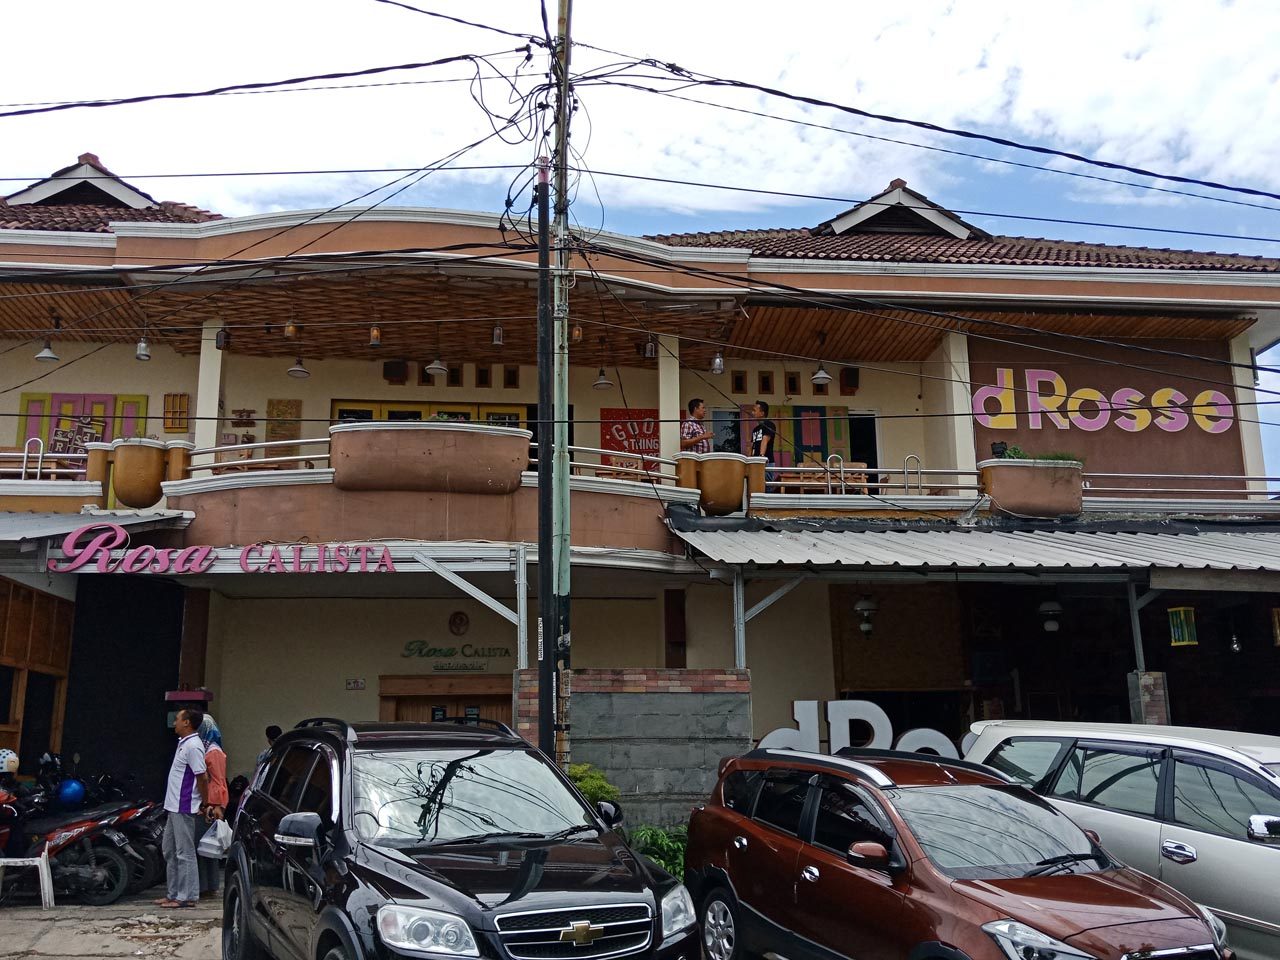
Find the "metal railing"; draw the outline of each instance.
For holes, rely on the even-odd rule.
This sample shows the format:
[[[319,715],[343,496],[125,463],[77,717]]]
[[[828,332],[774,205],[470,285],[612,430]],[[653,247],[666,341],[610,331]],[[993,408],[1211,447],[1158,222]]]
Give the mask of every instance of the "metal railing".
[[[21,451],[15,450],[0,452],[0,479],[37,480],[83,480],[88,454],[60,453],[47,454],[43,440],[37,436],[28,439]],[[32,467],[32,455],[34,449],[34,467]]]

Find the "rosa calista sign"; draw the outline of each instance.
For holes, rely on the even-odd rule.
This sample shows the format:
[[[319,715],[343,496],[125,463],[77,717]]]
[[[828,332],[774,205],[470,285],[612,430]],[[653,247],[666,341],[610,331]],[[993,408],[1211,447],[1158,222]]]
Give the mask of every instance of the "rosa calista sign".
[[[220,561],[234,558],[243,573],[301,573],[396,572],[389,548],[380,544],[303,544],[283,545],[255,543],[242,547],[221,548],[205,545],[170,548],[131,544],[128,532],[118,524],[104,522],[82,526],[65,536],[61,549],[62,557],[48,559],[48,570],[60,573],[203,574]]]

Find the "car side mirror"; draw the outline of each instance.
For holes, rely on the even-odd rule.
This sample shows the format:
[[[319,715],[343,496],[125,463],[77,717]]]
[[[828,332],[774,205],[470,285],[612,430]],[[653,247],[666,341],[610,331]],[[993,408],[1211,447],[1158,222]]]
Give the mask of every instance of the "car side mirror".
[[[1099,835],[1095,830],[1089,829],[1084,829],[1082,832],[1094,845],[1101,846],[1101,839]]]
[[[1280,816],[1264,815],[1253,815],[1249,818],[1247,831],[1249,839],[1257,842],[1271,844],[1280,844]]]
[[[319,814],[314,812],[299,812],[286,815],[279,823],[274,839],[279,845],[291,847],[303,847],[318,851],[322,824],[322,820]]]
[[[608,828],[613,829],[620,825],[623,821],[624,817],[622,809],[617,803],[609,801],[599,801],[596,806],[597,813]]]
[[[871,869],[887,869],[889,865],[890,855],[884,844],[872,841],[864,841],[851,844],[846,854],[846,859],[851,865]]]

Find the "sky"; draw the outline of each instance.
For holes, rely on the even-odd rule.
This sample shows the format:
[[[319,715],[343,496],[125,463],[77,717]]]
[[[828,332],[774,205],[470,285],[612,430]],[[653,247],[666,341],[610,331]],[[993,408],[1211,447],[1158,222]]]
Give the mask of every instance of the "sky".
[[[7,104],[135,96],[419,62],[463,54],[487,55],[478,86],[471,64],[454,64],[310,86],[362,83],[379,86],[234,95],[0,119],[0,195],[69,164],[86,151],[158,199],[182,200],[228,215],[371,202],[498,212],[518,169],[437,172],[391,198],[393,173],[159,178],[150,175],[423,167],[492,132],[491,119],[472,97],[479,89],[494,114],[511,110],[504,73],[527,90],[546,69],[542,57],[524,64],[523,41],[369,0],[224,0],[216,5],[131,0],[125,4],[66,0],[55,7],[7,4],[0,21],[9,40],[0,68],[0,101]],[[889,114],[1047,146],[1155,171],[1280,193],[1280,3],[1199,0],[1033,3],[995,0],[794,2],[576,0],[573,38],[608,50]],[[1280,256],[1280,202],[1117,173],[734,89],[699,87],[679,92],[720,108],[608,84],[581,87],[572,143],[594,175],[580,180],[573,213],[582,225],[632,234],[816,224],[885,188],[895,177],[993,233]],[[535,0],[405,0],[414,5],[522,33],[542,32]],[[537,146],[492,137],[456,162],[467,165],[524,166],[537,154]],[[605,173],[624,173],[832,198],[811,200],[621,179]],[[602,67],[624,58],[577,47],[574,68]],[[1280,470],[1280,428],[1263,428],[1270,470]],[[1071,173],[1202,194],[1204,199],[1065,174]],[[61,25],[55,43],[35,40],[50,35],[51,9]],[[1026,217],[1093,222],[1113,227],[1034,221]],[[1264,374],[1264,386],[1280,390],[1280,374]],[[1280,366],[1280,350],[1263,359]],[[1168,229],[1224,236],[1178,235]]]

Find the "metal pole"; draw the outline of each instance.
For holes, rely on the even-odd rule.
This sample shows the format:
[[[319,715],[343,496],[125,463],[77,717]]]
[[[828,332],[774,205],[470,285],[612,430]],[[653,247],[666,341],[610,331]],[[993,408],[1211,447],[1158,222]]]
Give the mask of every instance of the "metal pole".
[[[1130,579],[1127,583],[1127,593],[1132,637],[1135,653],[1136,671],[1141,674],[1146,672],[1146,667],[1139,613],[1140,608],[1137,598],[1135,584]]]
[[[527,549],[523,543],[515,547],[515,581],[517,616],[517,668],[523,670],[528,667],[527,604],[528,589],[527,570]]]
[[[537,630],[538,670],[538,747],[549,757],[555,758],[555,699],[553,687],[555,664],[555,639],[558,635],[553,572],[554,543],[553,539],[552,438],[553,405],[553,320],[551,286],[549,224],[549,170],[544,158],[541,162],[535,193],[538,215],[538,328],[537,336],[538,398],[537,460],[538,476],[538,583],[539,617]]]
[[[732,588],[733,598],[733,626],[735,661],[735,669],[746,669],[746,646],[745,629],[746,621],[744,580],[741,567],[736,567],[733,572]]]
[[[560,0],[556,56],[557,74],[556,130],[554,163],[556,266],[554,277],[554,424],[553,501],[554,553],[553,558],[555,605],[558,629],[555,633],[555,657],[567,669],[570,658],[570,541],[568,425],[569,295],[571,276],[569,268],[568,171],[568,152],[571,96],[569,79],[571,0]]]

